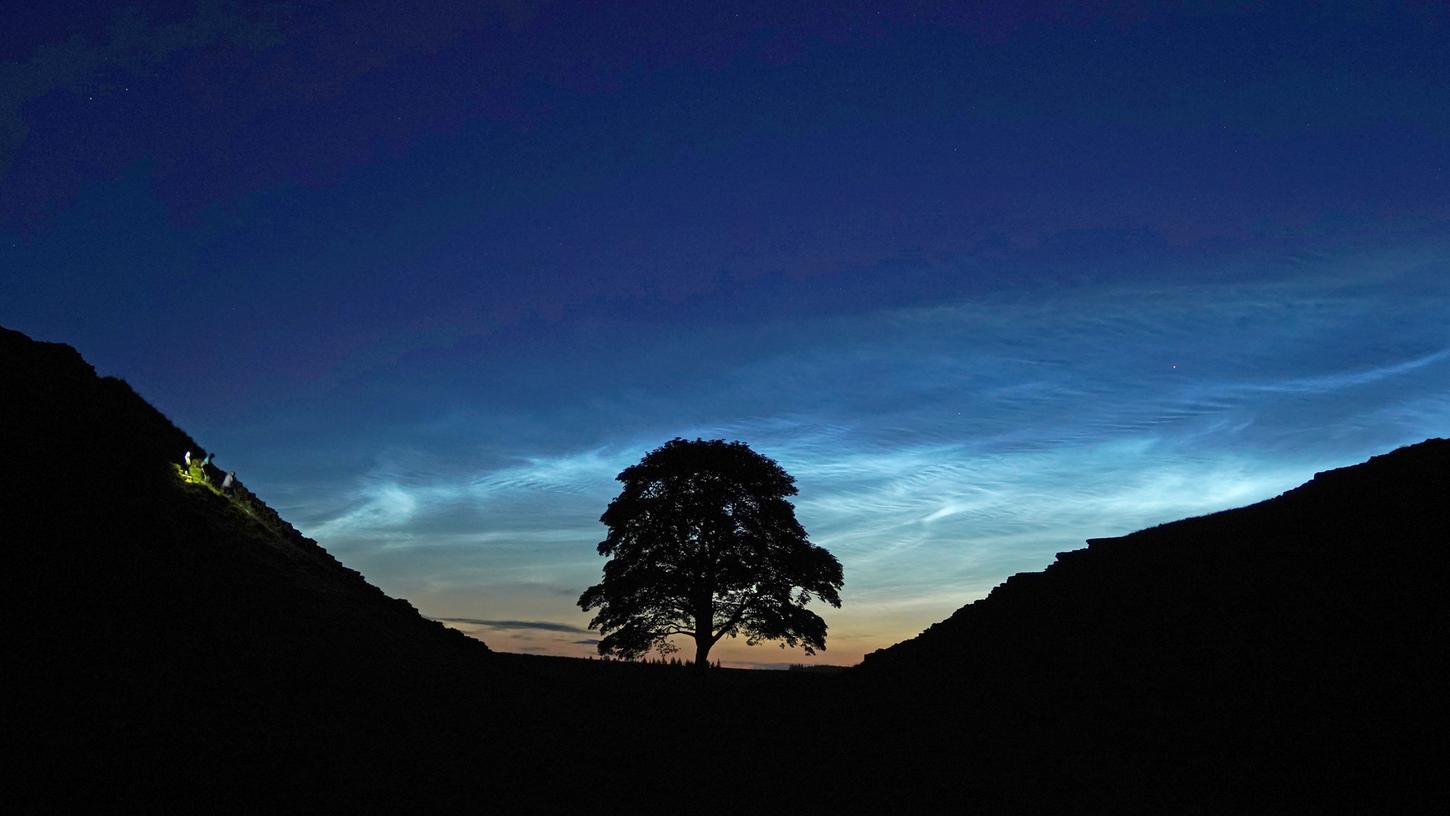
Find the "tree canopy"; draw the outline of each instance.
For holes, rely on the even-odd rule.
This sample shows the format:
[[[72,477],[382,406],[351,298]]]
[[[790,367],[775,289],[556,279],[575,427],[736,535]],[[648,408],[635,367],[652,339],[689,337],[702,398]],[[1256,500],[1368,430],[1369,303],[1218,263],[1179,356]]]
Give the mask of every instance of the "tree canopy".
[[[652,649],[663,654],[674,651],[673,635],[695,639],[697,666],[707,666],[710,649],[724,636],[744,635],[750,644],[780,640],[782,646],[801,646],[809,654],[825,648],[826,622],[805,606],[816,598],[839,608],[843,573],[840,562],[824,548],[811,544],[787,497],[797,494],[794,479],[775,462],[739,442],[675,438],[617,475],[624,487],[600,518],[609,529],[597,552],[611,559],[604,564],[602,582],[587,589],[577,601],[584,610],[599,610],[589,625],[604,634],[598,645],[600,654],[636,659]]]

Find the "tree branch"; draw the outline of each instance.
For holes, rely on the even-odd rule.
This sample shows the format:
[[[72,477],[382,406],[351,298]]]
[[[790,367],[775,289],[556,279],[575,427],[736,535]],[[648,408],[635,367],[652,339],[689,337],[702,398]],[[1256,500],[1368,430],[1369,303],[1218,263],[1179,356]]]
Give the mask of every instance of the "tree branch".
[[[712,647],[727,632],[731,630],[741,619],[750,601],[754,599],[755,595],[750,595],[742,599],[730,618],[722,627],[718,633],[712,633],[711,640]]]

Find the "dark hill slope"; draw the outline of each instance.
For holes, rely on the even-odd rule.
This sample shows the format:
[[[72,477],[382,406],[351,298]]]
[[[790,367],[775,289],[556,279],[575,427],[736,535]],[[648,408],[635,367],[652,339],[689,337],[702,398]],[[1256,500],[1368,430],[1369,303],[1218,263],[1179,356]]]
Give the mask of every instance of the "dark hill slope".
[[[72,795],[85,779],[126,779],[134,762],[136,783],[158,771],[141,767],[151,760],[239,770],[272,768],[276,745],[341,728],[381,729],[402,715],[389,701],[490,662],[486,646],[420,616],[407,602],[390,598],[299,533],[242,486],[224,495],[204,482],[189,481],[179,467],[186,450],[199,459],[205,450],[119,380],[101,377],[72,349],[0,328],[0,571],[4,574],[7,732],[31,740],[27,753],[38,761],[87,769],[80,779],[66,782]],[[330,744],[326,751],[346,756],[346,744]],[[53,774],[35,774],[28,780],[39,786]]]
[[[227,495],[184,477],[178,466],[187,449],[200,458],[204,449],[118,380],[98,377],[73,349],[0,329],[0,573],[4,579],[4,627],[0,634],[0,747],[11,760],[0,786],[7,812],[564,812],[605,799],[635,800],[674,781],[690,789],[692,776],[719,782],[709,801],[760,802],[788,767],[800,765],[794,734],[818,715],[815,677],[724,671],[703,676],[642,666],[490,654],[483,645],[418,616],[405,602],[390,599],[294,530],[246,490]],[[753,782],[736,787],[723,775],[739,772]]]
[[[1019,574],[913,639],[872,654],[855,673],[857,682],[886,695],[880,729],[936,755],[953,756],[974,733],[995,744],[982,763],[1043,769],[1039,795],[1056,784],[1064,802],[1095,792],[1111,803],[1158,794],[1175,808],[1230,799],[1260,811],[1316,797],[1416,798],[1438,779],[1446,742],[1447,655],[1450,645],[1450,440],[1435,439],[1320,475],[1301,487],[1256,505],[1163,525],[1122,537],[1090,540],[1088,548],[1063,554],[1043,572]]]
[[[187,451],[200,460],[206,451],[120,380],[100,377],[70,346],[37,342],[0,327],[0,432],[4,433],[5,529],[14,537],[6,552],[29,595],[28,610],[56,605],[56,612],[98,607],[112,596],[126,601],[106,618],[134,638],[147,631],[126,617],[146,613],[173,620],[179,612],[195,613],[206,625],[188,622],[189,631],[230,643],[249,632],[270,642],[279,637],[328,640],[343,632],[396,649],[414,648],[485,651],[478,643],[421,616],[405,601],[390,598],[293,528],[242,484],[222,494],[222,472],[208,467],[205,483],[189,480],[179,467]],[[273,614],[269,599],[286,606],[286,614]],[[248,621],[247,627],[227,625],[231,615]],[[261,621],[275,622],[279,631],[261,631]],[[131,596],[140,590],[151,596],[150,602]]]

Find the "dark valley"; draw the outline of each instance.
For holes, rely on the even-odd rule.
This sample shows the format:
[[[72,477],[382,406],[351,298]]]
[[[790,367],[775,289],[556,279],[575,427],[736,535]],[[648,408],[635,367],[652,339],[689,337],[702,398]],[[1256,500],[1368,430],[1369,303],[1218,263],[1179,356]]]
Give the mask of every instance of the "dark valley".
[[[1427,811],[1443,802],[1450,592],[1450,440],[1434,439],[1323,474],[1275,499],[1109,539],[1095,539],[1038,572],[1017,575],[944,621],[842,673],[705,671],[496,653],[387,596],[294,529],[240,482],[223,489],[220,470],[179,464],[207,451],[117,378],[99,377],[74,349],[0,329],[0,534],[5,582],[5,730],[14,765],[4,789],[11,812],[156,809],[334,811],[634,808],[647,811],[924,809],[1188,812]]]

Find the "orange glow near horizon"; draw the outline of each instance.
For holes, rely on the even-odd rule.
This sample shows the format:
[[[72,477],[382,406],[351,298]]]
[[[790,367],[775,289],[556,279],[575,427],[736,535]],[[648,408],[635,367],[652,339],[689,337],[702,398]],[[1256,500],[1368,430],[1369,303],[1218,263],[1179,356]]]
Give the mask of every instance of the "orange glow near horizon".
[[[809,656],[799,649],[782,648],[771,642],[749,647],[743,639],[724,639],[711,652],[712,663],[718,660],[723,667],[746,669],[777,669],[796,664],[850,666],[860,663],[865,654],[915,635],[911,633],[895,641],[878,643],[846,638],[844,643],[835,645],[828,636],[828,649]],[[439,620],[443,624],[484,642],[493,651],[521,654],[583,658],[599,658],[594,646],[579,641],[595,639],[597,633],[581,634],[546,630],[513,629],[457,620]],[[693,660],[694,651],[692,642],[678,639],[679,651],[668,657],[688,662]],[[660,656],[652,652],[647,659],[654,660]]]

